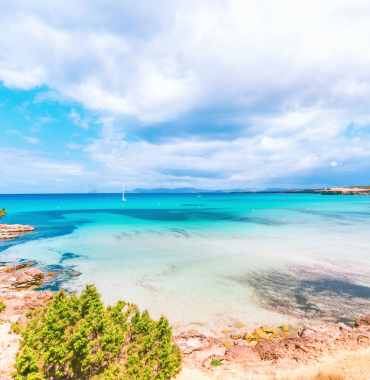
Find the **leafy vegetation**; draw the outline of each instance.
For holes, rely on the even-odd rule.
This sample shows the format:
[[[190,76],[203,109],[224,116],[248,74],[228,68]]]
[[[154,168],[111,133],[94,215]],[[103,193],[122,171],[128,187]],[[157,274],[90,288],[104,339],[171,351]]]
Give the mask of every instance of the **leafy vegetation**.
[[[0,208],[0,219],[5,216],[6,212],[5,213],[5,208],[4,206],[1,210]]]
[[[0,300],[0,312],[4,311],[6,308],[6,306],[2,300]]]
[[[75,379],[111,380],[115,379],[126,380],[162,380],[169,379],[180,372],[182,360],[180,349],[172,341],[172,331],[167,319],[162,317],[157,321],[151,319],[147,311],[140,313],[137,306],[120,301],[114,306],[104,307],[99,294],[94,286],[87,286],[80,296],[68,295],[61,290],[46,307],[38,308],[27,315],[31,319],[21,330],[22,341],[21,349],[16,358],[16,372],[13,376],[17,380]]]
[[[214,359],[213,361],[212,359],[211,365],[216,366],[220,366],[224,364],[219,360],[217,359]]]

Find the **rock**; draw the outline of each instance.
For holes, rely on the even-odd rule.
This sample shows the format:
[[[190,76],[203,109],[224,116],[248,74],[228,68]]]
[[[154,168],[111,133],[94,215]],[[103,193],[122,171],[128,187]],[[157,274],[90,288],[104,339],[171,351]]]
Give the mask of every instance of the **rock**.
[[[248,358],[250,362],[251,361],[255,361],[259,359],[257,355],[252,347],[248,345],[233,345],[235,346],[230,346],[226,348],[226,353],[225,355],[232,358],[232,359],[243,358]]]
[[[236,345],[242,345],[249,346],[249,343],[247,341],[243,340],[238,340],[233,343]]]
[[[6,266],[2,268],[1,267],[1,271],[6,272],[14,272],[21,269],[31,266],[35,265],[35,263],[33,262],[27,262],[29,263],[16,264],[18,265],[10,266]]]
[[[34,268],[28,268],[23,271],[23,273],[29,276],[34,277],[40,278],[43,277],[43,274],[41,270]]]
[[[4,233],[0,232],[0,240],[5,240],[19,238],[19,235],[10,233]]]
[[[267,334],[267,333],[260,328],[256,329],[252,332],[252,335],[253,337],[258,339],[262,339],[266,338]]]
[[[227,329],[220,331],[224,334],[227,334],[231,332],[231,330],[225,330]]]
[[[241,339],[243,336],[244,335],[232,334],[231,337],[233,340]]]
[[[239,323],[236,324],[237,329],[238,328],[245,327],[245,324],[239,322]]]
[[[247,332],[245,332],[244,337],[245,340],[248,341],[248,342],[252,340],[254,338]]]
[[[201,334],[187,333],[183,333],[179,335],[174,337],[173,340],[177,343],[185,358],[189,357],[190,358],[198,362],[202,362],[204,359],[208,358],[213,355],[225,355],[226,349],[221,341],[217,339],[210,339],[205,336]]]
[[[357,321],[356,319],[355,326],[355,327],[366,326],[370,326],[370,313],[369,315],[363,316],[361,316]]]
[[[352,331],[352,328],[346,325],[342,322],[338,323],[337,325],[343,333],[344,330],[344,332],[348,332]]]
[[[228,347],[234,345],[234,343],[230,341],[222,341],[223,345],[226,347]]]
[[[281,339],[285,339],[289,336],[292,335],[288,332],[283,332],[280,334],[281,338]]]
[[[20,315],[14,315],[10,317],[9,320],[10,323],[14,323],[18,321],[21,317]]]
[[[342,332],[339,326],[338,325],[330,324],[324,324],[322,325],[308,325],[306,326],[298,333],[300,337],[305,338],[311,338],[315,337],[317,339],[331,339],[338,338]]]
[[[77,276],[81,274],[81,273],[77,271],[74,271],[70,272],[70,275],[75,276]]]
[[[198,333],[198,331],[193,329],[189,330],[188,329],[188,333]]]
[[[51,277],[56,275],[55,272],[49,272],[48,275],[49,276]]]
[[[288,332],[289,331],[291,326],[289,325],[282,325],[278,327],[284,332]]]
[[[24,226],[18,224],[14,225],[0,224],[0,240],[2,240],[18,238],[19,236],[18,234],[14,234],[14,232],[26,232],[33,231],[34,229],[35,228],[28,225]]]
[[[278,331],[276,329],[269,327],[263,326],[265,327],[260,327],[261,330],[267,333],[272,333],[270,334],[278,335]]]
[[[31,225],[27,225],[13,224],[15,225],[0,224],[0,231],[3,232],[26,232],[33,231],[34,229],[34,227],[29,226]]]

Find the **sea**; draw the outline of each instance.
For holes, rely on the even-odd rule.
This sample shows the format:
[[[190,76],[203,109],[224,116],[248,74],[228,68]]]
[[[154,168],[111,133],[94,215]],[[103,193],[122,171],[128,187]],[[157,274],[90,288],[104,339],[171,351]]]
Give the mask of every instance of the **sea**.
[[[0,222],[10,224],[29,224],[36,227],[35,231],[23,234],[17,239],[0,242],[0,261],[11,263],[33,261],[42,271],[56,273],[38,289],[79,293],[88,284],[95,284],[105,304],[113,304],[120,300],[137,304],[141,310],[148,310],[153,319],[165,315],[177,332],[193,330],[213,335],[242,322],[248,330],[260,325],[277,327],[281,324],[290,324],[298,327],[308,323],[345,322],[350,324],[361,315],[370,313],[370,197],[305,194],[261,193],[214,193],[192,194],[128,194],[126,203],[121,201],[121,194],[56,194],[0,195],[0,207],[6,207],[7,214]]]

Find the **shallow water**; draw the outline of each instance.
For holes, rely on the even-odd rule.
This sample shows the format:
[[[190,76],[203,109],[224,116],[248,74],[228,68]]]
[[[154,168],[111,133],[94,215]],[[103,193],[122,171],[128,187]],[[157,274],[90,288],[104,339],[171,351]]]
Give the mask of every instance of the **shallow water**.
[[[87,282],[96,284],[105,302],[112,303],[120,299],[136,303],[143,309],[147,308],[155,317],[167,315],[172,324],[181,326],[180,330],[192,329],[213,331],[242,322],[251,328],[256,325],[301,324],[311,322],[350,320],[370,311],[370,196],[325,196],[305,194],[203,194],[200,198],[195,194],[126,194],[127,202],[120,202],[120,194],[59,194],[53,195],[0,195],[0,206],[7,207],[8,215],[0,222],[28,224],[35,226],[37,230],[12,241],[0,242],[0,261],[36,260],[38,266],[44,270],[61,270],[54,282],[47,285],[55,290],[60,286],[70,291],[80,291]],[[79,277],[69,275],[72,270],[82,272]]]

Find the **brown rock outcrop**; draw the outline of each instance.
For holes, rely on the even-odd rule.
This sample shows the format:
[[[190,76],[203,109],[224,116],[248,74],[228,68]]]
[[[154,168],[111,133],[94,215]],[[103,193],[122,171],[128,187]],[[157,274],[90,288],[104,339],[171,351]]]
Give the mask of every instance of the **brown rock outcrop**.
[[[34,231],[34,227],[33,227],[29,225],[24,225],[16,224],[12,225],[4,224],[0,224],[0,240],[12,239],[20,237],[19,236],[19,235],[14,233],[25,232],[29,232]]]
[[[255,339],[248,333],[244,334],[248,340],[236,339],[235,344],[225,348],[221,340],[207,337],[201,334],[194,334],[184,333],[174,338],[183,353],[186,365],[200,368],[200,365],[208,370],[212,370],[214,366],[210,365],[213,359],[219,359],[225,366],[238,365],[248,366],[259,365],[263,362],[277,363],[283,359],[302,363],[312,360],[317,360],[325,354],[345,349],[352,350],[364,347],[370,347],[370,315],[362,317],[356,321],[356,327],[352,328],[342,323],[335,324],[307,325],[295,335],[286,336],[282,339],[275,337],[270,341],[267,337],[258,341],[254,348],[251,339]]]
[[[355,327],[368,326],[370,326],[370,315],[366,315],[368,316],[363,316],[358,319],[355,323]]]
[[[276,361],[280,359],[294,359],[298,361],[306,361],[312,359],[317,359],[325,353],[328,353],[345,348],[350,349],[354,349],[366,346],[370,346],[370,315],[361,318],[355,323],[361,327],[355,328],[351,328],[342,323],[334,324],[315,325],[313,326],[309,325],[300,330],[297,336],[290,336],[283,340],[274,339],[271,343],[263,339],[257,344],[255,348],[262,360],[269,360]]]
[[[183,333],[179,335],[174,337],[174,341],[177,343],[183,354],[184,358],[188,358],[193,360],[197,362],[203,362],[203,360],[212,356],[225,356],[226,349],[221,341],[217,339],[213,338],[208,338],[204,335],[196,333],[191,333]]]
[[[33,227],[29,225],[24,225],[16,224],[12,225],[4,224],[0,224],[0,231],[3,232],[27,232],[34,231],[34,227]]]
[[[0,273],[0,288],[5,289],[5,288],[18,290],[22,289],[26,289],[32,286],[38,285],[42,285],[43,274],[41,270],[34,268],[27,268],[22,271],[13,271],[19,268],[26,267],[34,263],[28,263],[9,267],[5,267]]]

